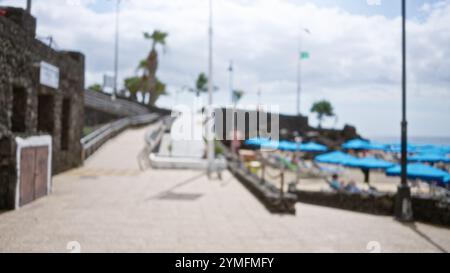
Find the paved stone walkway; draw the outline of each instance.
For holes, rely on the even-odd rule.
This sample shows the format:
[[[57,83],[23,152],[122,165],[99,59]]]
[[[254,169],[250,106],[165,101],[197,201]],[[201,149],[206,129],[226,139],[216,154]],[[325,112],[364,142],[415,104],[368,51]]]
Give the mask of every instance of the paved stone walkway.
[[[384,252],[437,252],[450,251],[450,229],[442,228],[421,224],[403,225],[388,217],[380,217],[321,207],[299,204],[297,216],[282,216],[270,214],[243,186],[227,173],[222,181],[208,181],[202,173],[193,171],[161,171],[149,170],[142,172],[138,169],[137,157],[143,146],[143,137],[146,129],[126,131],[108,143],[86,162],[84,167],[54,177],[54,193],[19,210],[0,214],[0,252],[67,252],[67,242],[78,241],[83,252],[267,252],[366,252],[369,241],[377,241]]]

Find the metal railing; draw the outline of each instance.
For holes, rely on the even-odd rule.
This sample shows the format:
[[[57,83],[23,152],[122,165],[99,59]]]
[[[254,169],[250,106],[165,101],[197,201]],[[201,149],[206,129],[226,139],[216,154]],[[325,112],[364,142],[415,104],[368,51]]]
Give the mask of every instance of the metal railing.
[[[82,159],[83,161],[88,158],[98,150],[104,143],[112,138],[121,132],[130,127],[140,126],[152,123],[159,119],[161,116],[157,114],[152,113],[152,114],[141,115],[132,117],[124,118],[107,124],[96,130],[90,134],[81,139],[82,151]]]
[[[147,156],[157,148],[161,142],[164,135],[167,129],[170,128],[170,118],[168,117],[162,119],[161,123],[156,130],[152,130],[147,132],[145,136],[145,140],[147,149]]]

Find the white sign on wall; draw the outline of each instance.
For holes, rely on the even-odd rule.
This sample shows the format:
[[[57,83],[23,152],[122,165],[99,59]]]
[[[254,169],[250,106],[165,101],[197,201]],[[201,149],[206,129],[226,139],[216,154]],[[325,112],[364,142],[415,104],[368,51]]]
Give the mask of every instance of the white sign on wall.
[[[40,64],[40,84],[56,89],[60,88],[59,87],[59,68],[48,63],[42,61]]]

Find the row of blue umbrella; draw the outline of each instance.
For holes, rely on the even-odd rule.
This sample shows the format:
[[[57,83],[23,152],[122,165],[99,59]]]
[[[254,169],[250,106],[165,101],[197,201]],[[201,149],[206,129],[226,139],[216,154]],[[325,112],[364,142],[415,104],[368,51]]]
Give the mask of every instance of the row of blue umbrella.
[[[407,175],[409,179],[417,179],[430,182],[436,182],[442,186],[446,186],[450,181],[450,174],[447,172],[440,169],[435,168],[431,166],[418,163],[412,163],[407,165]],[[386,170],[386,174],[389,176],[401,176],[401,167],[402,166],[398,165],[394,167]]]
[[[435,163],[441,162],[446,163],[450,163],[450,147],[433,145],[416,145],[408,144],[407,149],[408,153],[413,153],[414,155],[409,157],[408,162]],[[360,139],[355,139],[347,142],[342,145],[342,148],[346,150],[382,150],[382,151],[398,153],[401,152],[401,146],[397,144],[384,144],[376,143]]]
[[[426,153],[428,154],[417,154],[410,157],[408,157],[408,161],[411,162],[416,162],[437,163],[441,162],[446,163],[450,163],[450,157],[447,157],[447,155],[437,154],[431,154]]]
[[[315,162],[321,163],[336,164],[348,167],[359,168],[367,171],[376,169],[381,170],[385,170],[388,176],[401,176],[401,166],[391,162],[371,157],[361,158],[357,158],[340,151],[330,153],[321,155],[315,158]],[[418,163],[412,163],[407,165],[407,176],[411,179],[418,179],[430,182],[436,182],[445,187],[450,181],[450,173],[430,166]]]
[[[388,147],[388,145],[377,143],[372,142],[360,139],[355,139],[347,142],[342,145],[342,148],[348,150],[386,150]]]
[[[422,164],[419,162],[429,162],[433,163],[440,162],[450,163],[450,158],[446,156],[446,153],[437,153],[436,146],[432,145],[423,145],[421,148],[432,152],[420,154],[419,153],[409,158],[410,163],[407,167],[407,174],[410,179],[418,179],[431,182],[436,182],[444,186],[450,183],[450,173],[444,171],[427,165]],[[388,176],[401,176],[401,167],[395,163],[373,157],[358,158],[341,151],[332,152],[320,155],[315,158],[315,162],[340,165],[353,168],[358,168],[366,172],[373,170],[384,170]],[[321,152],[325,152],[329,150],[326,146],[313,142],[298,144],[294,142],[286,141],[274,141],[269,139],[259,138],[254,138],[246,141],[245,144],[251,146],[288,151]],[[349,150],[387,150],[388,145],[380,144],[358,139],[354,139],[344,144],[343,148]],[[411,145],[408,147],[417,150],[419,149]]]
[[[373,142],[367,140],[359,139],[353,139],[343,144],[341,148],[348,150],[382,150],[388,152],[401,152],[401,145],[396,143],[397,144],[385,144]],[[435,154],[450,154],[450,146],[443,146],[428,144],[422,144],[424,145],[416,144],[407,144],[407,151],[410,153]]]
[[[395,166],[395,164],[391,162],[380,159],[374,157],[358,158],[339,151],[334,152],[322,155],[316,157],[315,160],[320,163],[328,163],[341,165],[349,167],[359,168],[366,169],[384,169],[389,168]]]
[[[411,154],[429,155],[431,154],[443,156],[445,157],[446,155],[450,154],[450,147],[445,146],[431,145],[418,145],[408,144],[407,147],[407,152]],[[400,153],[401,151],[401,145],[399,144],[391,144],[384,150],[387,152]]]
[[[269,149],[273,149],[285,151],[292,151],[315,152],[327,152],[328,148],[325,146],[314,142],[304,143],[299,144],[295,142],[287,141],[276,141],[268,139],[260,138],[254,138],[246,141],[245,144],[251,146]]]
[[[334,152],[318,156],[315,158],[316,162],[323,163],[328,163],[342,165],[348,167],[354,168],[358,168],[362,170],[365,176],[365,182],[368,183],[370,182],[370,171],[373,170],[385,169],[390,168],[395,166],[395,164],[391,162],[375,158],[375,157],[358,158],[342,152],[341,151]]]
[[[262,138],[254,138],[246,141],[245,143],[250,146],[287,151],[294,151],[315,152],[319,153],[329,151],[326,146],[313,142],[298,144],[294,142],[286,141],[278,141]],[[448,157],[445,147],[440,147],[433,145],[412,145],[408,145],[408,150],[413,150],[417,152],[407,160],[412,163],[436,163],[441,162],[446,163],[450,163],[450,157]],[[396,151],[398,147],[399,152],[400,151],[400,147],[372,142],[360,139],[355,139],[345,143],[342,147],[346,150],[373,150]]]
[[[415,155],[409,158],[409,162],[427,162],[434,163],[439,162],[450,163],[450,158],[446,155],[450,153],[450,147],[431,145],[416,145],[408,144],[407,149],[409,153],[414,153]],[[329,150],[326,146],[314,142],[302,143],[299,148],[298,143],[287,141],[275,141],[263,138],[252,138],[245,142],[247,145],[288,151],[295,151],[299,150],[309,152],[325,152]],[[343,150],[379,150],[389,152],[400,152],[401,149],[400,145],[394,144],[382,144],[360,139],[355,139],[347,142],[342,145]]]

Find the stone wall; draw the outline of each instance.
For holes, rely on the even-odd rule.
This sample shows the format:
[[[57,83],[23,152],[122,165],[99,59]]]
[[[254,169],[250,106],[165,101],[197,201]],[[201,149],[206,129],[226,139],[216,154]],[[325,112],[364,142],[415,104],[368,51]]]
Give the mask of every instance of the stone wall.
[[[6,14],[0,17],[0,144],[0,195],[0,200],[8,200],[4,196],[8,190],[15,185],[15,145],[14,140],[16,136],[23,137],[46,134],[53,136],[53,172],[57,173],[81,165],[81,147],[80,140],[83,126],[84,54],[74,52],[56,51],[39,41],[35,39],[36,20],[22,9],[6,7],[0,7]],[[40,69],[39,65],[42,60],[59,68],[60,73],[59,88],[55,89],[40,85],[39,80]],[[0,203],[0,208],[6,205]]]
[[[415,219],[425,222],[430,223],[441,225],[450,226],[450,202],[442,200],[430,198],[425,196],[415,196],[412,200],[412,206]]]
[[[296,193],[299,202],[342,209],[367,213],[378,215],[393,215],[394,200],[395,200],[393,195],[384,195],[376,196],[372,195],[354,194],[327,192],[298,191]]]
[[[293,132],[296,131],[305,134],[309,130],[308,117],[302,116],[291,116],[277,113],[277,114],[268,112],[236,109],[234,113],[236,117],[245,118],[243,125],[245,125],[245,132],[241,132],[243,137],[247,139],[256,136],[259,128],[259,133],[269,132],[273,128],[269,128],[273,125],[279,128],[274,128],[274,132],[279,131],[281,138],[293,138]],[[227,139],[232,135],[230,129],[231,131],[233,116],[233,109],[229,108],[220,108],[215,110],[216,116],[216,128],[219,138]],[[250,118],[254,118],[259,124],[255,122],[250,123]],[[272,118],[274,122],[272,124]],[[261,121],[265,120],[265,122]]]
[[[296,116],[281,114],[277,114],[280,137],[282,139],[289,139],[294,140],[296,131],[302,137],[304,141],[314,141],[325,145],[331,148],[338,148],[345,142],[352,139],[361,137],[357,132],[356,128],[346,124],[343,129],[323,129],[311,127],[309,124],[309,120],[307,116]],[[255,134],[255,130],[251,131],[255,126],[255,124],[249,125],[249,117],[254,116],[267,115],[269,124],[271,118],[274,114],[263,112],[257,113],[256,111],[248,110],[244,111],[239,109],[235,111],[240,116],[246,116],[245,125],[246,130],[245,135],[246,140]],[[231,128],[232,113],[232,109],[217,109],[216,113],[221,112],[222,120],[217,119],[215,124],[222,124],[222,128],[218,131],[224,134],[219,134],[220,137],[224,137],[231,134],[230,132],[226,132],[226,128]],[[227,145],[230,144],[226,142]]]

